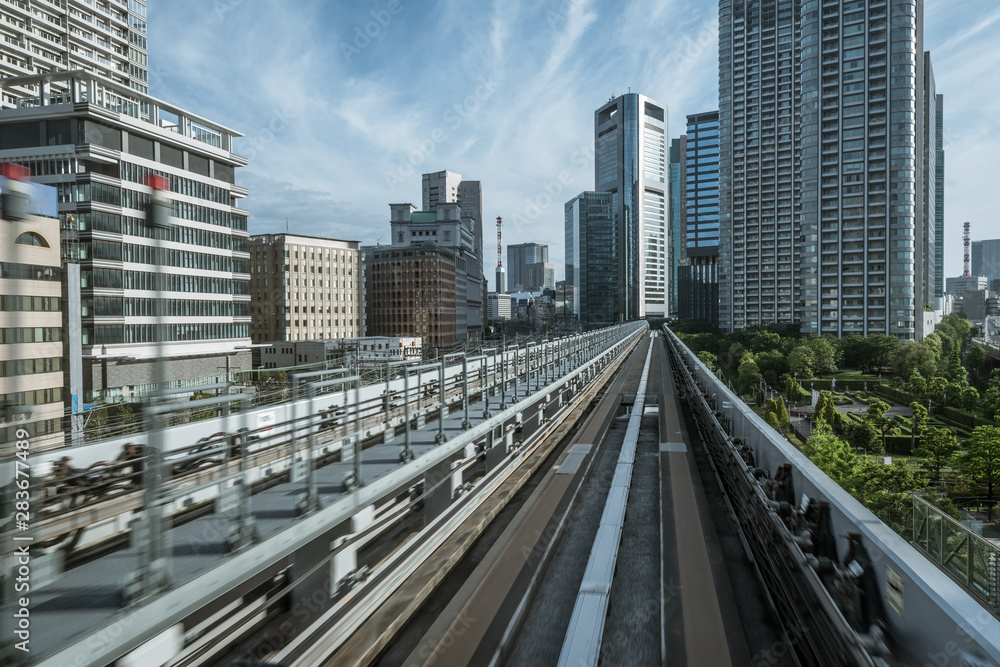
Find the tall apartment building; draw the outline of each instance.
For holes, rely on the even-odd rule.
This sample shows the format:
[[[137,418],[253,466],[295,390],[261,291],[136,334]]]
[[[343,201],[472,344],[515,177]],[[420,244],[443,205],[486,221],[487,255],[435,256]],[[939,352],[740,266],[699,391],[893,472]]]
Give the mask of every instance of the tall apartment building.
[[[549,249],[547,244],[533,243],[525,243],[523,244],[508,244],[507,249],[507,285],[510,292],[521,291],[540,291],[540,287],[533,285],[527,274],[529,265],[549,263]]]
[[[612,193],[616,225],[617,299],[623,319],[666,315],[668,288],[666,221],[667,180],[666,107],[641,94],[630,93],[613,99],[595,111],[595,190]]]
[[[364,248],[367,332],[371,336],[421,336],[425,347],[448,347],[470,340],[478,340],[482,337],[484,310],[483,281],[475,251],[474,219],[465,215],[457,202],[436,204],[435,210],[419,211],[411,204],[391,204],[391,245]]]
[[[933,263],[922,262],[938,243],[924,214],[924,76],[922,0],[809,0],[719,1],[721,235],[720,244],[720,321],[725,331],[775,323],[797,324],[803,333],[883,333],[906,339],[924,337],[923,305],[928,301]]]
[[[249,238],[250,266],[250,334],[254,344],[277,341],[323,340],[364,336],[364,283],[359,242],[284,233],[255,235]]]
[[[572,312],[583,330],[605,327],[618,322],[621,311],[616,303],[617,294],[615,289],[617,270],[615,250],[616,227],[614,213],[614,198],[611,192],[584,192],[565,203],[565,283],[574,296],[572,300]]]
[[[933,203],[935,239],[934,262],[934,311],[941,311],[943,307],[941,301],[944,296],[945,283],[944,274],[944,203],[945,153],[943,143],[943,124],[944,104],[943,95],[936,92],[936,84],[933,80],[933,72],[930,66],[930,54],[925,52],[926,62],[925,66],[930,72],[930,85],[924,87],[933,92],[933,114],[929,114],[931,97],[924,95],[929,109],[925,112],[927,120],[924,126],[929,128],[933,122],[933,138],[928,131],[924,145],[933,146],[934,156],[933,190],[934,194]]]
[[[250,323],[247,212],[238,207],[247,190],[235,184],[235,171],[247,161],[233,152],[233,140],[242,134],[92,73],[77,71],[21,77],[0,81],[4,96],[16,90],[38,90],[34,96],[17,98],[15,108],[0,111],[0,160],[28,166],[36,181],[56,187],[63,226],[78,229],[82,313],[83,403],[110,401],[145,393],[161,381],[179,387],[250,366]],[[145,214],[153,192],[146,182],[154,176],[164,179],[173,209],[169,227],[151,227]],[[162,303],[165,328],[158,333],[157,304]],[[156,369],[157,359],[164,359],[165,378]]]
[[[677,270],[678,292],[677,315],[682,319],[718,323],[719,195],[719,113],[715,111],[687,116],[686,152],[684,161],[685,171],[682,197],[685,207],[681,232],[684,262]],[[677,192],[671,192],[672,198]]]
[[[991,282],[1000,278],[1000,239],[971,241],[971,271],[973,276],[985,276]]]
[[[63,445],[64,384],[63,363],[63,312],[65,308],[60,285],[61,269],[60,232],[56,189],[31,183],[19,183],[0,176],[0,196],[16,189],[30,194],[25,218],[4,217],[0,222],[0,254],[3,260],[0,264],[0,426],[0,457],[13,456],[13,442],[26,438],[15,436],[15,429],[25,429],[30,436],[33,452]]]
[[[678,313],[679,296],[678,291],[678,275],[680,267],[688,265],[682,239],[686,216],[686,198],[685,194],[686,176],[686,161],[687,139],[686,134],[671,140],[668,161],[669,186],[668,261],[670,275],[668,297],[668,310],[670,315],[676,317]]]
[[[146,20],[146,0],[64,0],[60,2],[45,0],[17,0],[4,2],[0,25],[0,79],[63,71],[83,70],[142,94],[148,94],[148,78]],[[5,85],[0,100],[0,109],[15,107],[22,99],[40,96],[39,83],[25,82]],[[69,94],[68,81],[58,79],[47,89],[46,94],[58,98]]]

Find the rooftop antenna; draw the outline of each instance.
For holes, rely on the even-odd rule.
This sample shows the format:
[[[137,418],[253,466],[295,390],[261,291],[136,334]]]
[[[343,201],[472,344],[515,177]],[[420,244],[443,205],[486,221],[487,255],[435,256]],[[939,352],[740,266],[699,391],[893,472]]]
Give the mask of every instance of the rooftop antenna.
[[[287,216],[286,218],[286,233],[288,233],[289,229],[289,222]]]

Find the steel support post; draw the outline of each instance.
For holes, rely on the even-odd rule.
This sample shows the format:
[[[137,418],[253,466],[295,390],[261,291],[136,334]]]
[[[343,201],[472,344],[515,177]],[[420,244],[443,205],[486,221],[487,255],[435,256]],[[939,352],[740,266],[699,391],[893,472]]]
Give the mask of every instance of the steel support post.
[[[438,412],[439,420],[438,432],[435,439],[437,444],[443,444],[446,440],[443,423],[447,409],[446,399],[445,378],[445,359],[441,358],[439,368],[439,408]]]
[[[405,462],[413,460],[414,456],[411,447],[410,422],[410,393],[409,380],[410,376],[409,369],[404,366],[404,397],[403,401],[404,405],[404,447],[401,453],[401,460]]]
[[[463,355],[462,360],[463,368],[462,372],[463,384],[463,408],[464,416],[462,424],[462,429],[467,430],[471,428],[471,424],[469,412],[469,388],[468,365],[468,358]]]

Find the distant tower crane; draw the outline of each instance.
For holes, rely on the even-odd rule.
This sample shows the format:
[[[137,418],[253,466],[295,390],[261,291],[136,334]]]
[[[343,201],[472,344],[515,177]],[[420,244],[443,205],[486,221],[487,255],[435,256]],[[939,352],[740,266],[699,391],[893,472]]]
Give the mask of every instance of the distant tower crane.
[[[963,277],[971,277],[971,272],[970,263],[971,231],[971,222],[965,222],[963,226],[964,270]]]

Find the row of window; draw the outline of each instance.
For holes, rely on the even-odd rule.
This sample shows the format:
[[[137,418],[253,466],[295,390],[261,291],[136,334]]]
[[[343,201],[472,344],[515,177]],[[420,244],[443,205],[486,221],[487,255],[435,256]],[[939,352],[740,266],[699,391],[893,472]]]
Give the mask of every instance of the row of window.
[[[188,275],[163,274],[135,271],[124,271],[116,269],[97,269],[85,267],[81,269],[81,287],[86,288],[126,289],[152,291],[159,289],[175,292],[245,295],[249,293],[249,281]],[[158,284],[157,277],[162,278],[162,284]]]
[[[58,282],[60,279],[61,272],[59,267],[25,264],[6,262],[0,262],[0,279],[37,280],[41,281]]]
[[[59,312],[61,308],[61,299],[58,297],[52,297],[8,295],[0,295],[0,312]]]
[[[239,273],[249,273],[248,260],[218,255],[191,252],[168,248],[159,249],[151,246],[127,244],[116,242],[85,240],[80,243],[80,259],[98,259],[146,264],[212,271]]]
[[[78,183],[57,183],[59,203],[84,203],[95,202],[137,210],[145,210],[150,201],[150,194],[98,183],[80,182]],[[230,212],[183,202],[172,201],[173,217],[225,227],[241,231],[247,231],[247,218]]]
[[[21,327],[19,328],[0,328],[0,344],[34,343],[47,342],[61,342],[62,329],[57,327]]]
[[[17,422],[11,426],[0,428],[0,437],[2,437],[4,442],[13,442],[19,439],[24,439],[17,436],[17,431],[22,430],[27,431],[29,438],[38,437],[55,433],[59,433],[63,430],[62,423],[62,419],[58,418],[44,420]]]
[[[168,180],[170,192],[227,205],[231,204],[231,193],[226,189],[211,185],[191,179],[178,176],[123,161],[120,166],[120,178],[126,181],[146,185],[150,176],[159,176]]]
[[[209,323],[208,324],[120,325],[107,325],[83,326],[82,343],[88,345],[122,344],[230,339],[249,338],[249,324]]]
[[[59,387],[0,395],[0,404],[8,407],[21,406],[45,405],[56,403],[61,403],[63,400],[63,389]]]
[[[52,357],[50,358],[24,359],[16,360],[0,361],[0,377],[7,377],[45,373],[58,372],[62,370],[62,357]]]
[[[76,212],[77,228],[81,231],[95,230],[174,242],[228,250],[236,252],[248,252],[248,237],[215,232],[178,225],[166,227],[149,227],[144,220],[139,218],[99,212]]]
[[[125,316],[146,317],[160,316],[169,317],[250,317],[250,306],[248,302],[188,300],[169,300],[137,299],[130,298],[122,300],[109,299],[109,301],[117,301],[117,307]],[[161,306],[162,312],[157,313],[157,303]]]

